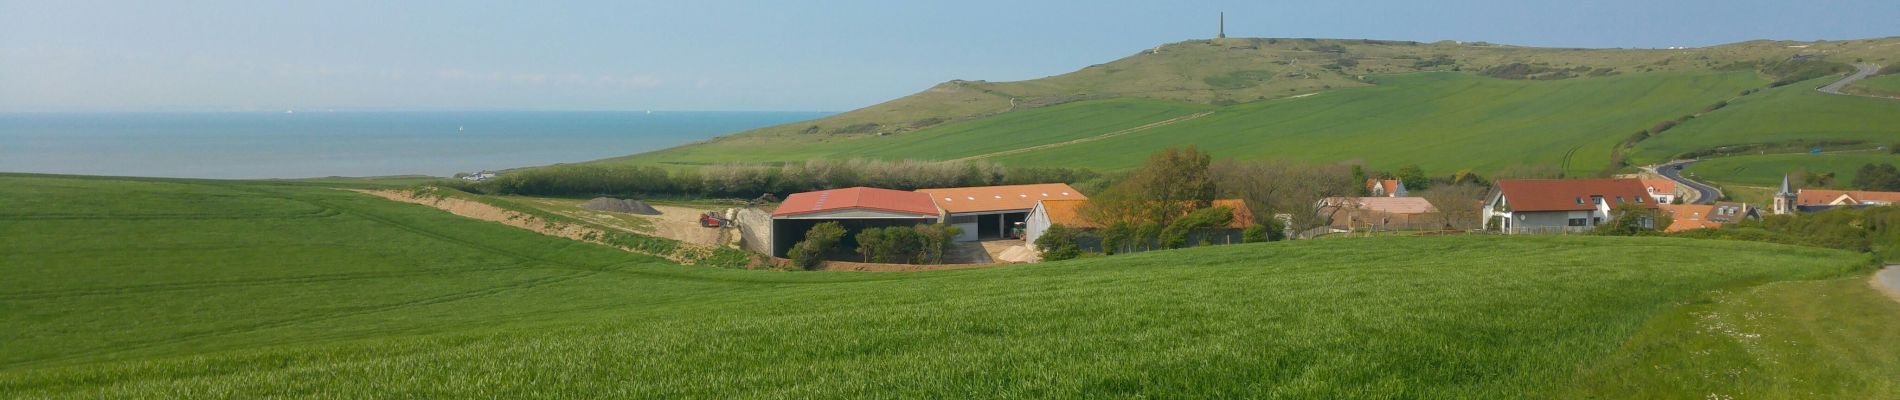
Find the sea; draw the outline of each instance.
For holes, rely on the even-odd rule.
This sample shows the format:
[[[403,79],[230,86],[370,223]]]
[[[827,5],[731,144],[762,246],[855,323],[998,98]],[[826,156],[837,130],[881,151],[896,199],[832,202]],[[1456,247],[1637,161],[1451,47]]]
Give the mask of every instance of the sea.
[[[759,127],[822,118],[829,112],[509,112],[279,111],[273,112],[111,113],[0,113],[0,172],[191,178],[242,179],[414,175],[448,176],[459,173],[586,161],[658,150]]]

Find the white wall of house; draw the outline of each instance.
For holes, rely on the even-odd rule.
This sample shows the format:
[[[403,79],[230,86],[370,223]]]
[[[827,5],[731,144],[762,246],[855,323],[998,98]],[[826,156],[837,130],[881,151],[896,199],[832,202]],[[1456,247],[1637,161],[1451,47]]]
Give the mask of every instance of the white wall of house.
[[[1598,225],[1608,222],[1611,218],[1611,208],[1607,201],[1596,202],[1594,210],[1551,211],[1533,212],[1517,212],[1506,210],[1500,210],[1499,203],[1508,204],[1508,200],[1499,192],[1487,201],[1483,210],[1481,226],[1487,230],[1498,230],[1506,234],[1578,232],[1588,231]],[[1492,216],[1500,217],[1502,228],[1491,226]]]
[[[1035,241],[1046,231],[1051,224],[1049,217],[1041,202],[1038,202],[1036,206],[1031,210],[1025,219],[1025,230],[1024,239],[1027,245],[1033,249]]]

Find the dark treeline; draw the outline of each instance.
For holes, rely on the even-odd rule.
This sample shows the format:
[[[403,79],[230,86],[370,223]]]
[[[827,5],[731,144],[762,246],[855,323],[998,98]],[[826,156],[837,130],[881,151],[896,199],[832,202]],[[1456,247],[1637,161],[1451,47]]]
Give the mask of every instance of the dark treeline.
[[[772,165],[758,164],[728,164],[670,171],[660,167],[638,166],[561,165],[509,173],[481,182],[454,180],[445,184],[461,190],[489,194],[578,197],[592,196],[645,197],[702,197],[755,198],[768,193],[780,196],[798,192],[860,186],[905,190],[930,188],[1062,182],[1074,184],[1086,194],[1092,188],[1104,187],[1114,178],[1088,169],[1033,167],[1005,168],[998,164],[985,162],[938,161],[822,160]]]

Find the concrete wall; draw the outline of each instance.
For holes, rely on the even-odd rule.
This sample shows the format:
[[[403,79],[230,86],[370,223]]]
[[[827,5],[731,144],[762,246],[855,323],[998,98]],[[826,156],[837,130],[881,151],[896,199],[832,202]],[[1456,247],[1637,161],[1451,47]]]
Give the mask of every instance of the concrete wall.
[[[772,227],[770,213],[762,209],[754,208],[744,208],[738,210],[735,220],[738,226],[740,234],[740,246],[749,251],[768,255],[772,254],[772,239],[771,235]]]

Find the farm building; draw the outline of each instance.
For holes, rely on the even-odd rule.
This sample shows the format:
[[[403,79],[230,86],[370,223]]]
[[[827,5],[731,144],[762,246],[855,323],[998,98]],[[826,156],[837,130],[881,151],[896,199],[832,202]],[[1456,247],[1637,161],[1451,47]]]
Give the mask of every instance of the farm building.
[[[1657,209],[1657,203],[1639,179],[1508,179],[1498,181],[1484,203],[1481,222],[1484,228],[1509,234],[1585,232],[1614,218],[1611,211],[1620,204],[1631,203],[1650,209]]]
[[[1025,221],[1029,213],[1042,200],[1086,200],[1085,196],[1068,185],[1061,183],[927,189],[917,190],[944,212],[943,220],[962,229],[957,241],[971,241],[1008,238],[1012,228]]]
[[[1106,226],[1090,219],[1082,213],[1081,208],[1089,202],[1081,199],[1063,199],[1059,200],[1045,200],[1037,203],[1027,217],[1024,238],[1032,247],[1035,240],[1040,237],[1054,224],[1085,232],[1078,243],[1085,251],[1102,251],[1100,236],[1086,233]],[[1255,215],[1242,199],[1217,199],[1212,202],[1212,207],[1226,207],[1232,210],[1232,219],[1227,225],[1190,233],[1189,243],[1233,244],[1243,242],[1243,230],[1255,224]]]
[[[1318,212],[1330,220],[1329,227],[1336,232],[1368,231],[1417,230],[1442,229],[1444,225],[1437,217],[1437,210],[1427,199],[1416,197],[1333,197],[1321,200]]]
[[[861,187],[848,188],[799,193],[788,196],[771,215],[771,252],[774,257],[784,257],[793,245],[803,239],[806,232],[819,223],[838,222],[845,227],[847,242],[864,228],[907,226],[939,222],[941,212],[924,193]]]

